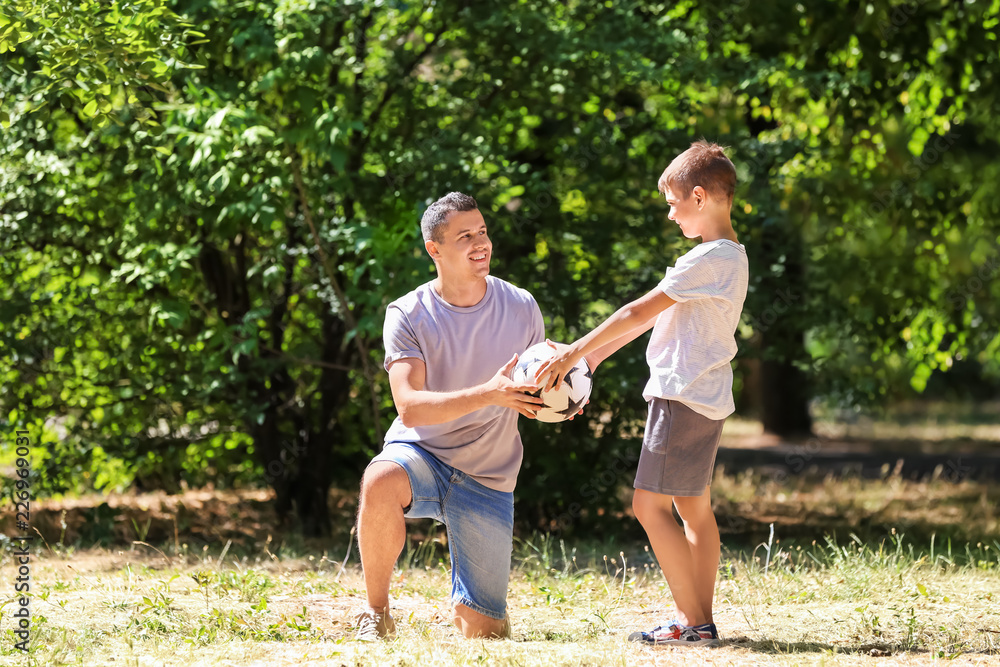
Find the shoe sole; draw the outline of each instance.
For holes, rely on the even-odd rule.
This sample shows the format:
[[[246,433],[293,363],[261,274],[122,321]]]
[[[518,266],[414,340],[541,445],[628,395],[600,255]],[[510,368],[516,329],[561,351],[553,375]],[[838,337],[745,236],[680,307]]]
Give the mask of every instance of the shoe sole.
[[[698,648],[711,648],[718,647],[720,642],[716,639],[708,639],[695,642],[679,640],[669,640],[649,644],[657,646],[676,646]]]
[[[641,632],[629,634],[628,641],[640,643],[652,646],[675,646],[698,647],[712,648],[720,646],[720,640],[714,639],[701,640],[696,642],[680,640],[648,641],[641,636]]]

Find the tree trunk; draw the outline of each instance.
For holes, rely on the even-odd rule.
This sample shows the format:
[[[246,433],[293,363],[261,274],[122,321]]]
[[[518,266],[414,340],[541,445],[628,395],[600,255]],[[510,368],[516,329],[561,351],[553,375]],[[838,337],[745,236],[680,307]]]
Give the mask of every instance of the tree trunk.
[[[753,377],[743,379],[749,383],[756,382],[758,386],[746,388],[755,393],[764,431],[782,437],[797,437],[811,435],[812,423],[807,404],[811,396],[805,375],[794,365],[794,361],[805,358],[805,296],[803,289],[806,284],[801,231],[780,207],[781,195],[773,192],[774,196],[761,198],[767,217],[760,219],[756,229],[758,243],[754,244],[752,231],[748,252],[752,254],[751,269],[763,272],[757,282],[756,312],[750,313],[753,328],[759,338],[753,344],[760,352],[760,362]],[[769,175],[778,163],[776,156],[765,149],[752,160],[753,190],[766,194],[772,187]],[[754,115],[748,102],[744,119],[751,135],[760,137],[763,132],[776,129],[777,122]]]
[[[306,429],[304,419],[298,432],[301,457],[296,463],[290,490],[296,513],[303,535],[310,537],[325,537],[330,535],[331,523],[328,500],[331,483],[331,467],[330,462],[333,444],[329,440]]]
[[[338,420],[338,413],[349,397],[351,383],[348,373],[341,368],[352,366],[354,347],[344,345],[346,327],[345,322],[328,311],[323,318],[324,345],[321,360],[330,365],[323,368],[316,394],[309,399],[319,403],[318,415],[307,407],[305,414],[297,413],[289,416],[293,432],[287,436],[293,441],[286,449],[294,453],[293,460],[288,462],[287,486],[275,485],[275,490],[279,493],[278,507],[293,508],[303,534],[309,537],[329,537],[331,530],[331,517],[329,509],[329,494],[332,483],[334,451],[340,439],[341,425]]]
[[[789,361],[764,359],[760,365],[760,403],[761,419],[765,432],[787,438],[808,437],[812,432],[812,421],[808,409],[808,395],[805,375]]]
[[[765,259],[764,266],[783,264],[784,273],[765,278],[761,283],[771,301],[763,311],[755,314],[755,328],[760,334],[759,398],[761,418],[765,432],[785,438],[808,437],[812,432],[812,423],[808,408],[811,393],[806,376],[793,362],[806,358],[803,305],[806,299],[801,287],[807,283],[801,259],[801,244],[798,230],[786,221],[763,235],[762,249]]]
[[[282,440],[278,423],[279,418],[276,410],[270,406],[266,409],[263,424],[251,426],[251,435],[253,439],[255,457],[264,470],[264,478],[274,490],[276,499],[275,506],[279,519],[284,520],[293,509],[291,493],[292,486],[289,482],[290,474],[288,467],[289,453],[282,451]]]

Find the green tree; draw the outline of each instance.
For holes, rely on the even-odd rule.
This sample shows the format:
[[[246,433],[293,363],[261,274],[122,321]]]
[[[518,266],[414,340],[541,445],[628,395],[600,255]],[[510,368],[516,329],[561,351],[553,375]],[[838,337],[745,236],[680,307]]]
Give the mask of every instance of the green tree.
[[[169,67],[94,69],[108,53],[88,51],[60,70],[46,42],[62,38],[57,23],[36,40],[16,38],[3,108],[17,108],[0,140],[0,330],[0,416],[39,435],[43,477],[52,490],[82,486],[271,483],[283,515],[297,514],[308,534],[328,531],[327,497],[331,483],[354,485],[394,413],[381,362],[380,333],[385,304],[433,276],[416,226],[424,204],[450,190],[467,191],[481,200],[495,240],[495,273],[534,292],[553,339],[573,339],[655,284],[687,244],[671,231],[654,183],[670,159],[701,135],[730,145],[741,178],[733,217],[751,255],[752,284],[741,334],[744,358],[759,357],[761,383],[743,377],[742,396],[759,395],[766,425],[782,434],[809,430],[808,399],[828,395],[853,404],[921,388],[929,371],[965,356],[988,366],[998,357],[995,265],[997,192],[976,185],[995,173],[996,3],[897,7],[866,3],[564,3],[541,0],[495,6],[450,1],[426,6],[296,0],[249,3],[176,0],[164,53],[140,51]],[[535,526],[567,527],[612,516],[637,453],[631,439],[643,415],[644,358],[638,342],[601,366],[589,412],[562,426],[523,424],[526,457],[519,484],[519,517]],[[90,99],[49,87],[45,67],[146,90],[147,98],[102,93],[95,121]]]
[[[590,10],[524,6],[498,16],[477,8],[403,9],[358,5],[176,7],[208,39],[190,48],[192,60],[211,66],[176,72],[155,108],[166,131],[149,133],[124,106],[115,117],[121,124],[89,129],[76,106],[21,118],[5,145],[5,222],[13,232],[4,241],[13,252],[5,269],[11,314],[4,341],[14,362],[5,403],[13,421],[39,429],[56,412],[57,426],[46,431],[45,478],[53,489],[64,488],[116,461],[142,485],[245,481],[262,472],[275,487],[282,512],[295,508],[310,533],[326,529],[325,496],[339,466],[342,480],[354,480],[376,446],[390,406],[377,348],[384,304],[432,275],[418,238],[419,205],[450,189],[470,190],[488,207],[506,205],[495,215],[501,274],[533,289],[553,318],[552,335],[566,337],[566,323],[609,313],[609,302],[591,304],[614,274],[624,295],[644,290],[656,245],[673,246],[662,234],[662,211],[642,204],[654,200],[646,168],[612,149],[651,128],[632,124],[648,62],[607,82],[618,60],[628,61],[629,33],[644,19],[628,10],[613,15],[625,33],[600,24]],[[632,382],[610,382],[596,414],[610,415],[609,432],[637,419],[639,405],[620,403]],[[582,443],[568,463],[581,476],[599,468],[605,451],[582,420],[571,428]],[[635,245],[611,232],[622,210],[659,243]],[[613,173],[624,165],[637,192],[612,205]],[[533,462],[540,490],[554,466],[544,455]],[[517,65],[514,77],[488,53],[497,46]],[[22,90],[30,90],[37,68],[28,67]],[[561,432],[557,429],[533,435],[540,444]],[[591,41],[605,39],[607,50],[594,50]]]
[[[735,141],[750,160],[748,234],[757,269],[747,309],[757,324],[770,313],[752,341],[760,357],[761,412],[767,429],[784,434],[809,430],[805,400],[814,396],[831,397],[847,405],[886,401],[923,388],[932,371],[969,357],[995,375],[997,339],[996,284],[978,281],[998,248],[997,194],[979,186],[996,174],[995,148],[1000,129],[991,111],[998,103],[995,79],[1000,8],[996,2],[902,4],[847,2],[705,5],[699,8],[708,18],[723,12],[726,20],[712,22],[704,37],[710,57],[722,59],[737,53],[750,67],[724,83],[733,103],[721,116],[743,127]],[[779,295],[782,288],[795,291],[789,304]]]
[[[101,127],[115,120],[123,107],[128,107],[139,124],[158,127],[151,105],[157,92],[168,92],[171,71],[201,67],[184,62],[187,44],[195,44],[205,35],[194,30],[161,0],[106,1],[88,0],[9,0],[0,11],[0,55],[6,70],[16,76],[0,89],[0,124],[8,128],[12,116],[55,108],[78,108],[82,117]],[[32,85],[26,89],[24,76],[30,72]]]

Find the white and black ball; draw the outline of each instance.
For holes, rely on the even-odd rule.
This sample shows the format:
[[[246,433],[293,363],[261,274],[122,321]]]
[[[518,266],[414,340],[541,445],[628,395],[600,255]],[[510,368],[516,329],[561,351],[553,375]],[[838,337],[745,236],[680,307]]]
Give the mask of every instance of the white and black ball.
[[[543,398],[544,404],[536,414],[536,419],[543,422],[554,423],[563,421],[577,414],[586,403],[590,395],[592,387],[592,373],[585,360],[581,359],[565,376],[559,389],[546,391],[539,389],[530,395]],[[535,374],[541,364],[548,360],[554,355],[554,350],[545,342],[531,346],[521,354],[511,374],[511,379],[517,384],[535,384]]]

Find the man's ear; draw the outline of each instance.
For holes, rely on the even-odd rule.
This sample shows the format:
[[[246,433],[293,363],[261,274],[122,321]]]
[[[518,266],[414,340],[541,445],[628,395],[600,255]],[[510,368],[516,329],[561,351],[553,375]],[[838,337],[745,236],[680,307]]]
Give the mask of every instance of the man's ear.
[[[432,259],[436,259],[440,256],[440,252],[438,248],[436,243],[432,240],[425,240],[425,248],[428,253]]]
[[[703,209],[708,202],[708,198],[706,190],[701,186],[695,186],[692,191],[692,195],[695,199],[695,203],[699,210]]]

